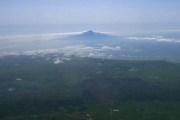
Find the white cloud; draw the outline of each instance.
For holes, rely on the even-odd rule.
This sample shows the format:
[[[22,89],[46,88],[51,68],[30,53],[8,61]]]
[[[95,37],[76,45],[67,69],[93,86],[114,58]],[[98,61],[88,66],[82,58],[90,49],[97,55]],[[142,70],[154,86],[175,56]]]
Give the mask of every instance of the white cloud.
[[[68,61],[72,59],[70,58],[60,58],[63,60],[67,60]]]
[[[54,60],[54,64],[58,64],[64,62],[59,60],[59,59],[55,61]]]
[[[39,34],[33,34],[17,35],[0,35],[0,42],[1,40],[18,41],[24,42],[31,41],[46,41],[54,39],[56,39],[64,37],[68,35],[73,35],[83,33],[81,32],[70,32],[68,33],[55,33]]]
[[[2,51],[2,53],[0,50],[0,55],[1,57],[14,55],[19,55],[19,53],[15,52],[6,52]]]
[[[71,50],[76,51],[83,50],[81,49],[85,46],[83,45],[75,45],[73,46],[67,46],[60,49],[62,50],[69,51],[73,51]]]
[[[72,46],[68,46],[58,49],[47,49],[35,50],[20,52],[6,52],[0,51],[0,57],[2,57],[12,55],[17,55],[15,56],[21,55],[25,55],[32,56],[32,58],[36,57],[34,56],[45,57],[46,54],[55,53],[59,54],[63,54],[65,58],[68,58],[65,60],[69,60],[68,56],[69,58],[72,55],[76,55],[80,57],[84,56],[91,57],[104,57],[105,55],[105,51],[117,50],[121,50],[121,47],[119,46],[114,47],[104,46],[95,47],[82,45],[76,45]],[[49,58],[45,59],[48,60],[49,60]]]
[[[1,57],[13,55],[17,56],[20,55],[29,55],[29,56],[33,55],[37,55],[42,57],[46,54],[53,53],[63,53],[56,49],[45,49],[43,50],[35,50],[31,51],[19,52],[10,52],[0,51],[0,55]],[[34,56],[31,58],[36,58]]]
[[[15,89],[13,88],[9,88],[8,91],[13,91]]]
[[[56,53],[60,52],[56,49],[45,49],[43,50],[38,50],[28,51],[21,53],[24,55],[33,55],[44,54],[52,53]]]
[[[89,56],[90,57],[94,57],[95,56],[94,53],[90,53]]]
[[[128,37],[128,39],[137,40],[149,40],[160,41],[169,42],[173,42],[176,40],[173,38],[169,39],[171,38],[163,38],[163,36],[153,36],[151,37]]]
[[[97,57],[101,57],[105,56],[105,53],[97,53],[96,55]]]
[[[50,58],[46,58],[47,61],[51,59]]]
[[[98,63],[99,66],[102,66],[102,63]]]
[[[114,56],[112,55],[110,55],[106,58],[110,59]]]
[[[22,81],[23,80],[19,78],[15,79],[18,81]]]
[[[143,50],[137,49],[136,49],[132,52],[141,52]]]
[[[98,50],[96,48],[88,46],[80,45],[75,45],[73,46],[68,46],[61,48],[61,50],[66,51],[73,51],[77,52],[80,51],[78,52],[83,51],[93,51]]]
[[[121,50],[120,46],[114,47],[115,48],[112,47],[104,46],[100,49],[105,50]]]
[[[118,46],[113,49],[115,50],[121,50],[121,48],[122,47]]]
[[[105,50],[112,50],[113,48],[107,46],[103,46],[102,49]]]
[[[82,50],[95,50],[95,48],[91,47],[83,47]]]
[[[100,58],[106,55],[104,54],[106,53],[99,53],[95,52],[97,53],[91,53],[87,56],[90,57],[100,57]]]
[[[121,47],[120,46],[114,47],[104,46],[97,48],[99,47],[95,47],[80,45],[76,45],[74,46],[68,46],[61,48],[62,51],[66,53],[67,53],[67,52],[71,54],[75,54],[79,56],[84,56],[86,54],[87,56],[87,53],[89,57],[93,57],[98,56],[98,57],[102,56],[100,57],[104,56],[104,53],[99,53],[99,51],[103,51],[116,50],[121,50]],[[98,52],[96,53],[93,52]]]

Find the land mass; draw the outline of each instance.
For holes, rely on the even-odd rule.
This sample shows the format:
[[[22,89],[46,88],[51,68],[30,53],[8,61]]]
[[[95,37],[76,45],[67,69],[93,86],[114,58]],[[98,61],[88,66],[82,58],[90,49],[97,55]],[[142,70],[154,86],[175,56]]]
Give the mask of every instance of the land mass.
[[[86,32],[84,32],[81,34],[68,36],[61,39],[66,40],[94,40],[107,39],[111,39],[116,37],[114,36],[113,36],[101,33],[97,32],[95,32],[90,30]]]
[[[0,118],[10,120],[40,119],[45,120],[51,119],[56,120],[56,119],[69,120],[91,119],[96,120],[108,120],[110,119],[115,120],[119,119],[124,120],[140,119],[159,120],[169,120],[173,117],[175,119],[180,119],[180,90],[179,86],[180,82],[179,80],[180,76],[180,64],[176,63],[172,63],[160,60],[144,61],[116,60],[91,58],[72,56],[68,57],[62,54],[48,54],[43,56],[30,55],[14,56],[7,56],[0,59]]]

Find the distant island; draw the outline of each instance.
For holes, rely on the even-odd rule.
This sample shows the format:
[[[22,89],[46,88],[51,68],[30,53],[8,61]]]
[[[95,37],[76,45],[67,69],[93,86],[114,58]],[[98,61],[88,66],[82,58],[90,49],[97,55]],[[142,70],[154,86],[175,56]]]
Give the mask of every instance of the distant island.
[[[68,36],[64,38],[61,39],[65,40],[93,40],[106,39],[110,39],[116,37],[114,36],[113,36],[101,33],[92,31],[93,30],[88,30],[90,31],[83,32],[83,33],[78,35],[74,35]]]

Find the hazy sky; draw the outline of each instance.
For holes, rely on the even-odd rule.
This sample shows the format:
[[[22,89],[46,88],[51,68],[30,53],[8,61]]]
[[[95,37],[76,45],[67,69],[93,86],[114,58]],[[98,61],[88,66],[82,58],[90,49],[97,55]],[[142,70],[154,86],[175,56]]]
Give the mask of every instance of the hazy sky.
[[[176,24],[180,23],[180,0],[0,0],[0,25],[35,25],[54,24],[52,25],[61,24],[112,24],[141,23],[168,23]]]

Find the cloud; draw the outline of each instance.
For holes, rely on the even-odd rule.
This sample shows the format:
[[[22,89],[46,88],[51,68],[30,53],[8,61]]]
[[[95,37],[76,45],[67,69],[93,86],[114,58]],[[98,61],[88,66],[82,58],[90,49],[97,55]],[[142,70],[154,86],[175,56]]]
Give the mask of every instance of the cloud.
[[[110,59],[114,56],[112,55],[110,55],[106,58]]]
[[[58,53],[60,52],[56,49],[46,49],[42,50],[37,50],[27,51],[20,53],[23,55],[39,55],[53,53]]]
[[[115,48],[112,47],[104,46],[100,49],[105,50],[121,50],[120,46],[114,47]]]
[[[8,56],[15,55],[19,55],[19,53],[15,52],[8,52],[0,51],[0,57]]]
[[[91,53],[87,56],[90,57],[99,57],[97,58],[101,57],[100,58],[105,56],[105,53],[99,53],[95,52],[97,53]]]
[[[83,47],[82,50],[91,50],[89,51],[94,50],[96,49],[92,47]]]
[[[75,45],[73,46],[67,46],[60,49],[62,50],[69,51],[73,50],[74,51],[83,50],[81,49],[85,46],[83,45]]]
[[[113,49],[113,51],[117,50],[121,50],[121,47],[119,46],[114,47],[106,46],[101,46],[97,47],[96,45],[96,47],[81,45],[76,45],[74,46],[67,46],[62,48],[61,50],[67,54],[72,54],[82,57],[87,57],[85,56],[89,57],[100,58],[105,57],[106,54],[103,52],[108,51],[112,51]]]
[[[54,64],[58,64],[64,62],[59,60],[59,59],[55,61],[54,60]]]
[[[18,78],[15,80],[20,81],[23,79]]]
[[[103,46],[102,49],[105,50],[112,50],[112,48],[107,46]]]
[[[94,57],[95,56],[94,53],[90,53],[89,56],[90,57]]]
[[[63,60],[67,60],[68,61],[72,59],[70,58],[60,58]]]
[[[33,34],[17,35],[0,35],[0,41],[4,41],[4,40],[8,41],[6,40],[13,41],[18,41],[22,42],[33,41],[46,41],[60,38],[64,37],[68,35],[73,35],[83,33],[81,32],[71,32],[67,33],[55,33],[39,34]]]
[[[176,40],[173,38],[169,39],[171,38],[163,38],[163,36],[153,36],[151,37],[128,37],[128,39],[135,40],[152,40],[157,41],[161,42],[159,41],[169,42],[173,42]]]
[[[47,62],[48,61],[52,58],[46,58]]]
[[[143,50],[137,49],[136,49],[131,52],[141,52]]]
[[[68,46],[58,49],[47,49],[35,50],[20,52],[6,52],[0,51],[0,57],[12,55],[17,55],[15,56],[21,55],[25,55],[32,56],[33,59],[35,57],[33,56],[45,57],[46,54],[55,54],[56,52],[57,56],[59,54],[63,54],[64,58],[64,59],[69,60],[71,59],[67,58],[71,56],[71,55],[75,55],[81,57],[99,57],[97,58],[101,57],[101,58],[105,56],[106,54],[104,52],[115,50],[121,50],[121,47],[119,46],[114,47],[106,46],[101,46],[97,47],[96,45],[96,47],[81,45],[76,45],[72,46]],[[59,62],[54,62],[57,63]],[[48,60],[47,58],[46,60]]]
[[[8,91],[10,91],[10,92],[14,90],[14,88],[9,88]]]
[[[102,57],[106,55],[105,53],[97,53],[96,56],[98,57]]]
[[[75,51],[93,51],[96,49],[93,47],[81,45],[75,45],[73,46],[68,46],[61,48],[61,50],[72,51],[72,50]]]
[[[34,56],[37,56],[44,57],[44,55],[52,53],[61,53],[62,55],[62,52],[56,49],[46,49],[42,50],[36,50],[21,52],[12,52],[0,51],[0,57],[9,56],[14,55],[15,56],[24,55],[33,56],[32,58],[36,58]]]
[[[121,50],[121,47],[120,46],[114,47],[105,46],[99,47],[93,47],[81,45],[77,45],[73,46],[67,46],[62,48],[61,50],[72,51],[77,51],[75,52],[80,51],[97,51],[112,50]]]

